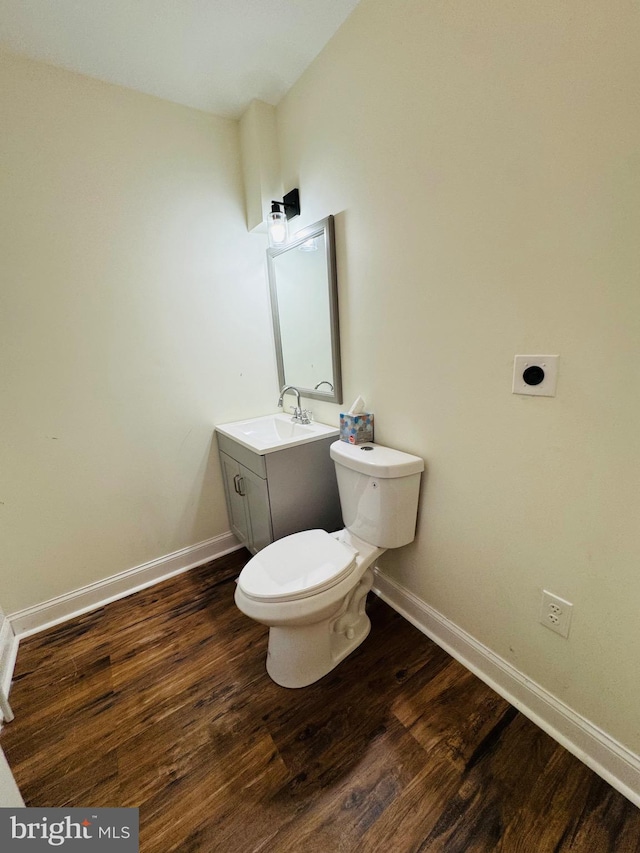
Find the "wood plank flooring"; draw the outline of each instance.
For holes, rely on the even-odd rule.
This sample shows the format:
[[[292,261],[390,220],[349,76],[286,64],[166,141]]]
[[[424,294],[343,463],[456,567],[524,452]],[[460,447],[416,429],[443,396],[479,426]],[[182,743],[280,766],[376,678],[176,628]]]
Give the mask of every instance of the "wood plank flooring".
[[[17,719],[3,729],[0,740],[28,806],[139,806],[142,853],[259,853],[408,853],[412,851],[445,851],[449,853],[640,853],[640,811],[377,598],[370,596],[371,635],[357,651],[317,684],[296,692],[277,687],[264,672],[267,629],[243,616],[233,605],[234,579],[249,555],[242,550],[21,642],[11,700]]]

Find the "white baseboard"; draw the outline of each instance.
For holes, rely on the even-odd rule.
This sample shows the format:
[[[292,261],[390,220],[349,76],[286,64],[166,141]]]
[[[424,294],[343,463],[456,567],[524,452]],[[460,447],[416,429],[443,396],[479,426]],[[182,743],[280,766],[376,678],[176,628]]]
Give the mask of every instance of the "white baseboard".
[[[180,550],[28,608],[9,614],[8,618],[18,640],[129,595],[161,581],[239,549],[243,547],[231,532],[219,536]]]
[[[394,609],[472,672],[633,803],[640,808],[640,758],[602,730],[573,710],[528,677],[398,583],[376,569],[373,591]]]

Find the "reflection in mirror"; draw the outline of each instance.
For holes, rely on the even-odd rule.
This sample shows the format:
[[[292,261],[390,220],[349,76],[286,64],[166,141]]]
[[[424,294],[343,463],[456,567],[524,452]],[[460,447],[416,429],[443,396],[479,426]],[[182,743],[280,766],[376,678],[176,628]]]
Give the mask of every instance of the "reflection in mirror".
[[[285,247],[268,249],[269,280],[277,360],[280,386],[294,385],[304,397],[342,403],[339,339],[337,288],[333,216],[296,233],[293,240]]]

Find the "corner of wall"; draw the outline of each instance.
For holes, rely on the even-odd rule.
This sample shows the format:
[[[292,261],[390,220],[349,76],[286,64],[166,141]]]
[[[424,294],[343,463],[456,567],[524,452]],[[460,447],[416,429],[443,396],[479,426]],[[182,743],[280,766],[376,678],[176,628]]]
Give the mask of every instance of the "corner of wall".
[[[259,100],[253,100],[240,120],[240,147],[244,185],[247,227],[249,231],[264,230],[264,224],[272,199],[282,198],[282,194],[277,137],[276,108]]]

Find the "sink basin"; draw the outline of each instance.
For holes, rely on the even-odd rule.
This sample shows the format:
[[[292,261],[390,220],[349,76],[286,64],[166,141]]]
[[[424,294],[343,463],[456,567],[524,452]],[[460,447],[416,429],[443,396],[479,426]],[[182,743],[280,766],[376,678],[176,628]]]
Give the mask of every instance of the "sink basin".
[[[290,419],[282,420],[275,417],[264,417],[252,421],[239,423],[237,427],[238,431],[249,440],[253,439],[260,442],[287,441],[293,438],[307,436],[313,434],[308,425],[304,425],[294,422]]]
[[[216,426],[217,431],[230,438],[256,453],[262,455],[279,450],[311,442],[319,439],[333,436],[338,437],[339,429],[321,423],[301,424],[292,422],[290,415],[282,414],[273,414],[256,418]]]

